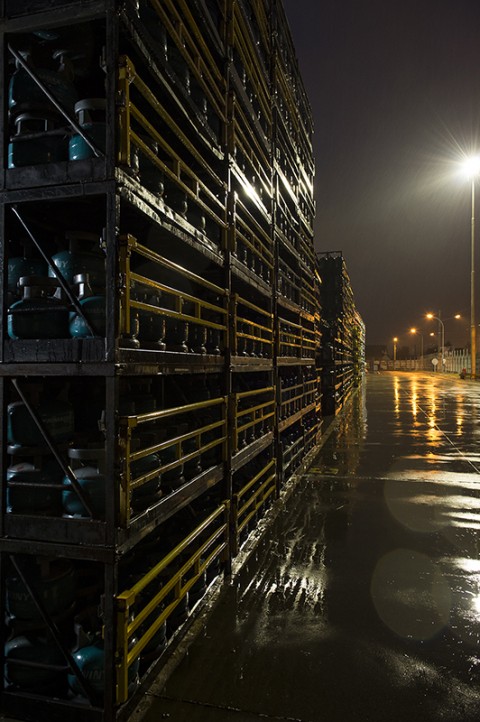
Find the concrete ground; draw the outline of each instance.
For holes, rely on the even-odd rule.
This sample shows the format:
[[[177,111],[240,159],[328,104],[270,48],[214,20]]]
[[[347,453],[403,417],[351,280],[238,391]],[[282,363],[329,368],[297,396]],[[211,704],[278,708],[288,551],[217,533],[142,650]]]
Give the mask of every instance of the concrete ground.
[[[303,722],[474,722],[480,719],[480,385],[441,374],[391,372],[368,377],[365,386],[342,417],[261,544],[201,626],[200,632],[166,682],[159,678],[132,717],[132,722],[257,722],[272,720]]]

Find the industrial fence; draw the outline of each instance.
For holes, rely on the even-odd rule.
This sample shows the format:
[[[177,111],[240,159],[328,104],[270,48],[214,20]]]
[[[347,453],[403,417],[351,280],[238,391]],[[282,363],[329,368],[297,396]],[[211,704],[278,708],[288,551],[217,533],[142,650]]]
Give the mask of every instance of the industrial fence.
[[[429,354],[422,357],[405,359],[398,359],[394,362],[392,359],[386,358],[370,360],[368,363],[368,371],[375,372],[384,370],[415,371],[425,371],[451,373],[459,374],[464,368],[469,376],[471,369],[471,358],[469,350],[461,349],[446,349],[443,358],[443,366],[441,363],[440,354]],[[478,358],[477,360],[477,371],[478,369]]]

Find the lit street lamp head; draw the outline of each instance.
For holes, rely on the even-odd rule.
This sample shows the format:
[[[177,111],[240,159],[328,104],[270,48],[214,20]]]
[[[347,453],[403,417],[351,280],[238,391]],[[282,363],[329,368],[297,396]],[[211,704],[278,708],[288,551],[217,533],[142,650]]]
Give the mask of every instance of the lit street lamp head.
[[[480,174],[480,156],[473,156],[465,159],[465,160],[462,164],[462,168],[465,174],[468,178],[472,178]]]

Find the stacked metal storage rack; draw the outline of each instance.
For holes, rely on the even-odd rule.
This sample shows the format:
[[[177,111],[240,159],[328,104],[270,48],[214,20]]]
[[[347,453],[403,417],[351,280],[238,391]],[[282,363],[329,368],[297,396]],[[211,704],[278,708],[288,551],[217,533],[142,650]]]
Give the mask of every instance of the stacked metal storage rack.
[[[320,410],[320,393],[316,365],[316,353],[320,343],[319,309],[315,254],[313,244],[314,203],[313,198],[314,162],[312,145],[313,125],[311,112],[299,71],[291,39],[282,9],[278,4],[275,20],[272,64],[274,123],[273,181],[274,191],[274,233],[276,268],[277,357],[276,362],[279,415],[278,430],[278,456],[281,480],[287,480],[303,461],[305,452],[313,448],[317,442],[321,427]]]
[[[20,719],[113,720],[127,715],[146,676],[154,668],[214,579],[219,579],[284,484],[307,459],[320,433],[318,381],[314,364],[319,342],[318,294],[314,286],[312,123],[281,4],[260,0],[4,0],[2,22],[2,125],[5,129],[0,221],[3,264],[0,313],[1,478],[0,545],[5,680],[0,709]]]
[[[359,383],[364,370],[365,350],[365,325],[355,305],[353,292],[345,261],[341,252],[325,252],[318,255],[318,270],[321,279],[320,290],[320,299],[322,311],[321,377],[322,397],[322,416],[331,416],[341,410],[349,398],[353,390]]]

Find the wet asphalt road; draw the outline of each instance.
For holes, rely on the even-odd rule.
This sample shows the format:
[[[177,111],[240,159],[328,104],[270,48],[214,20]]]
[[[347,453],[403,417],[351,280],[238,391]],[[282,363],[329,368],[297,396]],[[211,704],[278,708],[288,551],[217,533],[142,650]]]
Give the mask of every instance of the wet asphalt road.
[[[320,453],[253,556],[223,594],[196,640],[165,685],[156,683],[145,700],[150,703],[142,722],[255,722],[290,719],[302,722],[478,722],[480,713],[480,384],[438,374],[385,373],[370,377],[326,441]]]

